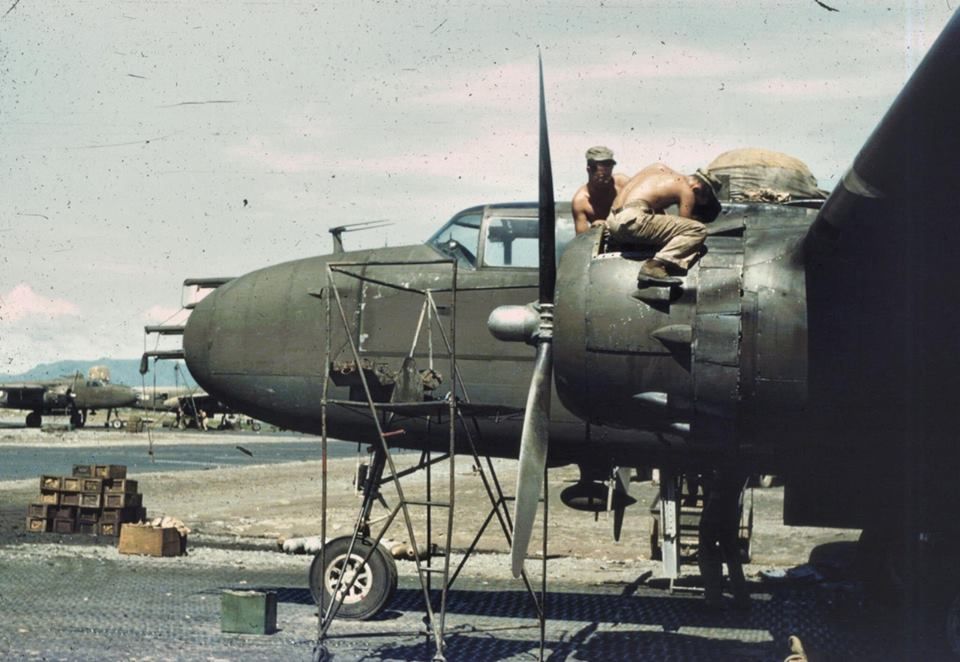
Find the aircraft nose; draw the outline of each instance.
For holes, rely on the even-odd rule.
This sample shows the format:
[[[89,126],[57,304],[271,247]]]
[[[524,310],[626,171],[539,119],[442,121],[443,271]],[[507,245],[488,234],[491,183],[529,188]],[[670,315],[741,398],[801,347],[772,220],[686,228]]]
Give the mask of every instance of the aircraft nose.
[[[304,381],[311,382],[323,374],[322,364],[324,347],[324,309],[319,299],[310,293],[323,288],[325,268],[322,258],[309,258],[261,269],[231,280],[215,289],[195,306],[185,326],[183,338],[184,358],[193,377],[209,393],[238,406],[275,404],[280,408],[302,390]]]

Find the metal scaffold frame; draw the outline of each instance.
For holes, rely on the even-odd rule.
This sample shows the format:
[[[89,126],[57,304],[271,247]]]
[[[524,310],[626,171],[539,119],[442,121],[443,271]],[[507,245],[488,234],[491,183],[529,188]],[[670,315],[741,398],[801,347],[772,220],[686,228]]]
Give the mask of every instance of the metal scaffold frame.
[[[321,538],[323,545],[314,562],[327,569],[328,457],[328,407],[342,406],[366,412],[375,426],[374,459],[364,486],[364,497],[344,559],[344,570],[338,574],[329,605],[323,584],[319,592],[318,627],[313,659],[324,660],[328,656],[324,642],[332,622],[352,589],[361,570],[366,567],[398,514],[402,515],[421,586],[426,610],[427,637],[434,639],[434,661],[446,660],[444,639],[448,592],[495,515],[509,546],[512,539],[512,521],[506,504],[511,498],[505,496],[489,456],[485,454],[486,472],[467,420],[469,416],[469,398],[457,365],[455,339],[458,264],[455,260],[445,259],[415,262],[334,262],[326,265],[327,284],[319,295],[325,304],[324,382],[322,395],[321,472]],[[425,324],[430,371],[434,360],[434,325],[438,329],[443,351],[450,359],[451,389],[444,399],[413,402],[381,402],[374,399],[355,338],[336,284],[337,274],[369,283],[421,295],[423,300],[408,359],[415,355]],[[491,503],[491,510],[451,576],[450,564],[456,485],[455,461],[458,428],[462,434]],[[383,426],[400,413],[436,415],[440,420],[445,410],[448,417],[448,448],[435,458],[428,440],[416,466],[398,472],[390,451],[389,439],[403,430],[385,431]],[[363,391],[365,401],[330,399],[333,363],[332,340],[334,308],[338,312]],[[442,264],[451,266],[449,288],[416,289],[404,284],[353,272],[351,268],[394,267],[408,271],[412,267]],[[545,506],[542,585],[538,596],[524,570],[521,577],[532,599],[540,626],[540,657],[543,658],[545,626],[546,560],[546,510]],[[376,536],[371,536],[370,510],[377,499],[383,500],[378,488],[389,481],[395,485],[397,503],[382,520],[383,524]],[[432,568],[432,514],[434,508],[446,508],[446,538],[442,568]],[[405,498],[400,479],[422,469],[426,475],[426,496],[424,502]],[[433,500],[432,465],[449,460],[448,498],[445,502]],[[418,545],[408,505],[426,507],[426,545]],[[450,292],[449,333],[444,332],[434,295],[438,292]],[[431,598],[433,574],[443,575],[436,608]],[[347,570],[347,564],[360,555],[363,559]],[[426,565],[420,558],[426,550]],[[354,552],[365,547],[366,552]]]

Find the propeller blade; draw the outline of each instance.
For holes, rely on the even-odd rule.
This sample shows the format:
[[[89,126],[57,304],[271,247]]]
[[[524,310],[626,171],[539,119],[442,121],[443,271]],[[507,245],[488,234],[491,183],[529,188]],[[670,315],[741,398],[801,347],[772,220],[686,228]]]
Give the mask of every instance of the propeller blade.
[[[513,576],[520,577],[530,539],[541,492],[548,449],[548,432],[552,374],[552,343],[541,343],[538,347],[536,362],[528,395],[521,438],[514,516],[514,528],[511,551]]]
[[[518,578],[521,574],[539,501],[548,451],[548,435],[552,381],[553,300],[556,277],[555,242],[555,207],[551,161],[547,128],[542,59],[538,54],[539,76],[539,265],[540,319],[537,355],[527,400],[521,438],[514,518],[514,529],[511,551],[513,575]]]
[[[629,484],[631,472],[631,467],[618,467],[614,473],[613,477],[614,503],[614,538],[616,542],[619,542],[621,536],[626,506],[632,501],[629,498]]]

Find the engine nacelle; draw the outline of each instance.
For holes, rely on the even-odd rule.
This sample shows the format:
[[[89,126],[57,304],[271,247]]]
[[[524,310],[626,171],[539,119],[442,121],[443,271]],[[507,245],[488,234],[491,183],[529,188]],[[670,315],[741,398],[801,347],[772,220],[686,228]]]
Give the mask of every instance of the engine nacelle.
[[[554,337],[555,385],[564,406],[592,424],[659,431],[668,445],[672,439],[727,448],[735,444],[767,454],[786,439],[806,403],[806,306],[802,240],[816,213],[812,210],[764,204],[732,204],[712,226],[705,253],[692,267],[681,286],[637,287],[638,266],[655,251],[603,252],[598,229],[580,236],[568,246],[558,270]]]

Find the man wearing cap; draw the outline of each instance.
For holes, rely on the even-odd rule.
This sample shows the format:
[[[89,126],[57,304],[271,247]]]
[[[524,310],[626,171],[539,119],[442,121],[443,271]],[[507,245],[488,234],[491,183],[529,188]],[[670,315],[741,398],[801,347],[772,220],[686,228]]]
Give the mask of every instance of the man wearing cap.
[[[684,273],[698,256],[706,237],[706,229],[703,223],[693,219],[703,215],[703,210],[712,208],[714,217],[719,208],[716,195],[720,188],[720,181],[702,169],[691,175],[684,175],[660,163],[655,163],[641,170],[628,181],[614,199],[611,211],[605,223],[612,239],[619,244],[640,244],[661,246],[654,257],[645,261],[641,266],[639,277],[640,284],[680,284],[680,280],[671,274]],[[674,204],[678,205],[678,216],[665,214],[664,210]],[[712,221],[713,217],[702,220]]]
[[[629,179],[623,174],[612,174],[615,163],[612,150],[604,146],[595,146],[586,151],[588,182],[577,190],[572,201],[572,210],[577,234],[587,231],[595,221],[605,219],[609,214],[614,199]]]

